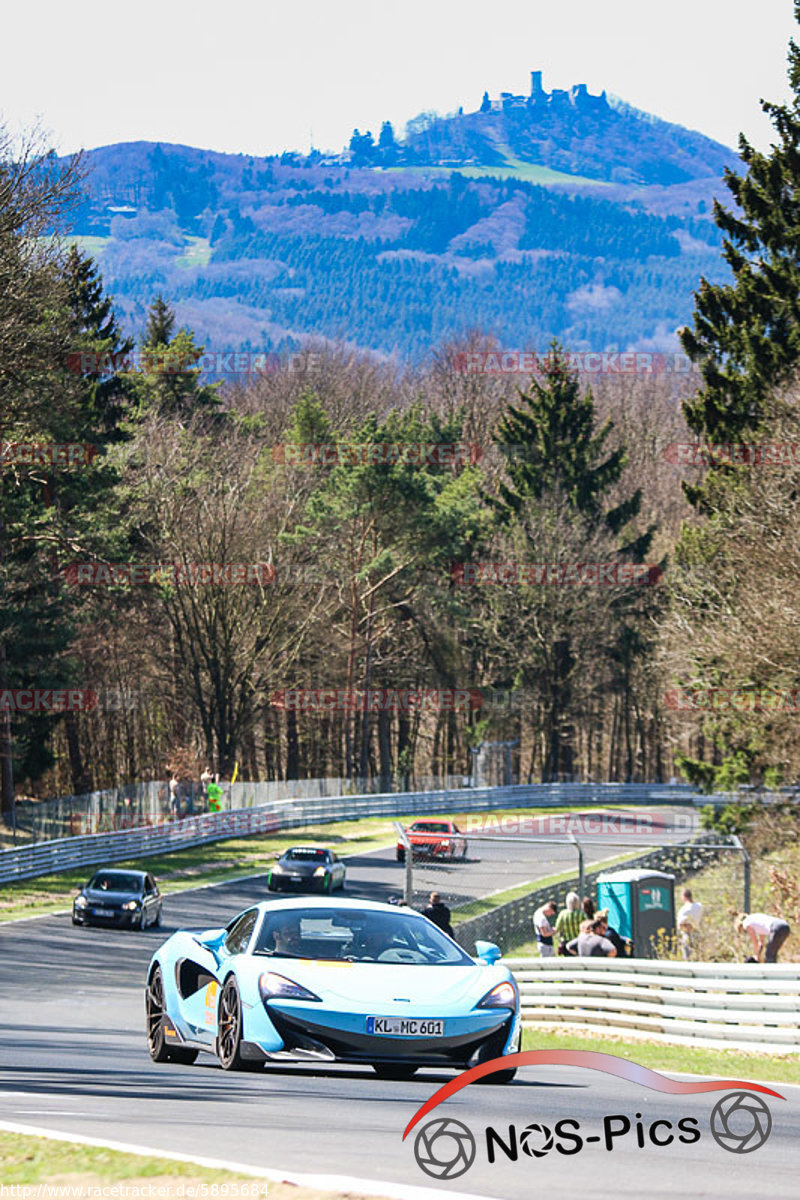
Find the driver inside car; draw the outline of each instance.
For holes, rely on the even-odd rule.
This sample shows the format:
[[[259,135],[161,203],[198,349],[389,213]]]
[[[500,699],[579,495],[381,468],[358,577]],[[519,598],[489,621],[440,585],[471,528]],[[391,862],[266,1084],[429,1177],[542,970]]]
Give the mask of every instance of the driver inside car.
[[[273,952],[278,955],[283,954],[297,956],[300,950],[301,934],[299,917],[292,913],[287,913],[282,917],[278,917],[273,925],[272,933],[273,945]]]
[[[356,951],[358,958],[377,961],[382,953],[388,949],[394,942],[394,938],[381,922],[372,922],[361,930],[356,943]]]

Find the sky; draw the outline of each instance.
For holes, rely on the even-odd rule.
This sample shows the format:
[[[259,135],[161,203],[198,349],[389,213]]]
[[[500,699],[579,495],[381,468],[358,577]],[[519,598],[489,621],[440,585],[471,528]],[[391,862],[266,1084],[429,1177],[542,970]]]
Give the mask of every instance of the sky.
[[[772,128],[759,109],[759,97],[787,100],[786,53],[789,38],[797,32],[792,0],[491,0],[154,0],[71,0],[16,0],[13,12],[6,8],[0,94],[0,121],[15,136],[39,123],[59,153],[132,140],[171,142],[224,151],[263,155],[290,149],[342,150],[355,127],[376,133],[387,118],[400,133],[406,121],[424,111],[475,110],[484,91],[528,93],[531,69],[542,69],[547,90],[584,81],[595,94],[604,88],[635,106],[734,146],[742,130],[759,149],[770,145]]]

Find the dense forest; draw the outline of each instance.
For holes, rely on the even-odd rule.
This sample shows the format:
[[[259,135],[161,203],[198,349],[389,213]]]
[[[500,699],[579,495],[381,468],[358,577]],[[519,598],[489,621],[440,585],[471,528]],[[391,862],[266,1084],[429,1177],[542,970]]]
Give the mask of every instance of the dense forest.
[[[59,163],[42,147],[5,144],[0,155],[0,759],[4,817],[10,819],[15,796],[75,793],[176,770],[196,776],[207,761],[221,774],[264,779],[340,776],[397,787],[423,775],[468,774],[472,750],[492,740],[511,741],[517,778],[639,780],[684,775],[706,785],[795,778],[800,771],[796,697],[799,462],[790,454],[769,468],[730,452],[731,443],[800,445],[796,376],[800,349],[796,244],[800,222],[800,54],[792,49],[793,105],[773,109],[777,144],[764,156],[742,142],[743,173],[726,176],[733,207],[718,206],[704,253],[722,258],[702,281],[668,219],[497,179],[475,188],[457,177],[427,189],[311,194],[315,213],[374,222],[371,237],[329,238],[286,194],[280,252],[313,327],[338,331],[342,344],[295,355],[290,367],[215,383],[196,366],[205,347],[154,281],[138,345],[128,335],[100,264],[66,235],[86,206],[85,163]],[[693,319],[681,339],[697,370],[686,384],[670,374],[600,375],[590,386],[569,367],[575,344],[555,341],[527,379],[463,372],[464,357],[503,345],[481,322],[469,288],[515,311],[515,336],[529,345],[558,329],[559,295],[589,282],[600,243],[621,247],[633,239],[644,253],[640,266],[604,266],[605,288],[629,289],[637,270],[657,289],[672,262],[676,292],[695,290]],[[442,268],[398,253],[432,255],[511,206],[519,244],[571,252],[494,265],[491,284],[452,271],[450,300],[465,322],[431,318]],[[214,297],[215,273],[273,260],[278,233],[244,214],[219,223],[205,286]],[[348,346],[341,335],[346,307],[360,304],[390,343],[427,322],[426,361],[388,362]],[[406,271],[429,298],[416,317],[396,306],[397,289],[379,284]],[[676,444],[715,445],[685,464]],[[523,306],[535,270],[541,308]],[[312,272],[331,281],[325,296],[309,286]],[[169,218],[150,227],[170,246]],[[301,301],[284,287],[285,313]],[[39,711],[21,699],[37,688]],[[130,226],[156,218],[116,217]]]

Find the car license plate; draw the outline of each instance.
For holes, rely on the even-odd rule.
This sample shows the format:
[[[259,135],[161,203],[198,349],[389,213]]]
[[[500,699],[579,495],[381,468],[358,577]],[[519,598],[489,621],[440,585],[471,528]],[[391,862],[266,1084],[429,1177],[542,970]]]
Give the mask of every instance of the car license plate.
[[[440,1019],[423,1019],[392,1017],[383,1017],[369,1016],[367,1020],[367,1034],[402,1037],[441,1037],[444,1033],[444,1021]]]
[[[114,910],[107,908],[93,908],[93,916],[108,917],[114,917]]]

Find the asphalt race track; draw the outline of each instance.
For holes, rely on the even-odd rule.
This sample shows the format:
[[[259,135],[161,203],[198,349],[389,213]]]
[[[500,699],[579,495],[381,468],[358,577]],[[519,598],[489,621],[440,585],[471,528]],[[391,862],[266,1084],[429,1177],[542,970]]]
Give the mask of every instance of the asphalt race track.
[[[170,895],[165,903],[164,928],[143,933],[72,927],[66,915],[0,925],[0,1120],[294,1172],[346,1175],[521,1200],[541,1192],[548,1197],[678,1197],[796,1197],[800,1178],[799,1089],[778,1085],[786,1100],[766,1098],[772,1117],[772,1134],[761,1149],[743,1156],[720,1147],[711,1136],[708,1117],[723,1092],[675,1097],[593,1071],[557,1066],[523,1069],[510,1087],[470,1085],[434,1113],[462,1122],[476,1138],[477,1154],[470,1170],[449,1182],[436,1182],[420,1169],[413,1154],[417,1128],[404,1143],[401,1133],[416,1110],[449,1075],[430,1071],[402,1084],[381,1081],[368,1069],[272,1067],[257,1075],[224,1074],[210,1055],[191,1067],[151,1064],[143,1033],[143,979],[151,953],[172,928],[220,925],[248,904],[266,895],[262,879]],[[537,1157],[546,1143],[546,1132],[531,1131],[529,1149],[512,1162],[500,1148],[493,1163],[488,1162],[485,1129],[491,1125],[508,1144],[510,1126],[553,1125],[567,1118],[579,1121],[582,1136],[600,1139],[567,1156],[554,1147]],[[377,897],[402,891],[402,866],[366,856],[350,865],[351,891]],[[647,1131],[654,1120],[676,1121],[695,1116],[701,1136],[694,1144],[653,1145]],[[632,1128],[605,1148],[603,1117],[629,1118]],[[639,1148],[635,1132],[640,1113],[645,1147]]]

